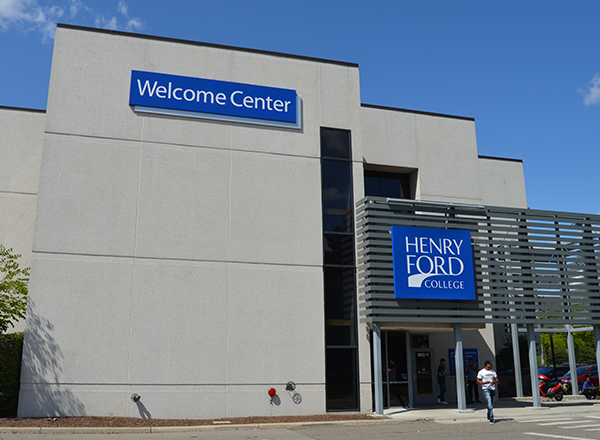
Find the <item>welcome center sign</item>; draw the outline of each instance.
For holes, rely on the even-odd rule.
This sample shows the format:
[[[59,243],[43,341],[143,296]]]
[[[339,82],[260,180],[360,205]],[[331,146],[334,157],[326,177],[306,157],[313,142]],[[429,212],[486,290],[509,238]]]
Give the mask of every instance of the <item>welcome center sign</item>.
[[[408,299],[474,300],[476,299],[476,294],[470,231],[427,228],[391,226],[392,240],[393,266],[395,298]]]
[[[295,90],[223,81],[132,70],[131,77],[129,104],[138,112],[154,113],[181,116],[294,128],[301,128],[301,117],[300,101]]]

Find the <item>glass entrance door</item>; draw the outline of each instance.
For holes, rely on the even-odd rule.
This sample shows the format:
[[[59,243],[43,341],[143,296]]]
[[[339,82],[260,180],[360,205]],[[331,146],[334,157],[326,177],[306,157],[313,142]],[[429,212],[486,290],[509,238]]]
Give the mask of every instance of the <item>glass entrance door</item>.
[[[421,348],[419,349],[413,349],[414,375],[413,373],[414,388],[414,400],[415,404],[432,404],[436,403],[435,395],[436,391],[434,378],[437,371],[437,367],[433,361],[433,350],[429,348]]]
[[[407,356],[406,345],[406,333],[402,331],[385,331],[385,343],[384,362],[383,364],[385,371],[383,375],[384,401],[384,407],[388,408],[390,407],[405,406],[409,404],[408,395]]]
[[[404,406],[409,405],[409,388],[408,365],[407,339],[406,332],[402,331],[382,331],[382,386],[383,404],[384,408]]]

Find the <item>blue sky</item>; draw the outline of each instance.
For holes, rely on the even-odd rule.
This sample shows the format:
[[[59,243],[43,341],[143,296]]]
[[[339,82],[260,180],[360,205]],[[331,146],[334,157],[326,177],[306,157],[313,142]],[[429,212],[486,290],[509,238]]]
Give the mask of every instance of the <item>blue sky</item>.
[[[523,159],[530,208],[600,214],[600,0],[505,0],[501,2],[450,0],[345,0],[216,0],[0,0],[0,105],[45,109],[51,65],[54,29],[57,22],[274,51],[358,63],[360,67],[362,103],[471,117],[475,117],[479,154]]]

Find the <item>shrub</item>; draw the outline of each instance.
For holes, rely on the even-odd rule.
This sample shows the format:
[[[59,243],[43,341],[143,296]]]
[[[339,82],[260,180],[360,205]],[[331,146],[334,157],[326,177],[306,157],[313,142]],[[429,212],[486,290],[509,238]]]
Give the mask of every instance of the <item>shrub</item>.
[[[8,334],[0,334],[0,417],[16,417],[20,382],[20,378],[22,351],[23,345],[23,333],[12,333]]]

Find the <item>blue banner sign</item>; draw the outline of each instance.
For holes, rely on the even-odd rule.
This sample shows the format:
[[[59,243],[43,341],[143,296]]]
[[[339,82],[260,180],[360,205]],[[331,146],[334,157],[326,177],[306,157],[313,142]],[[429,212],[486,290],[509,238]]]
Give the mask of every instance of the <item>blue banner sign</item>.
[[[470,231],[460,230],[391,226],[392,240],[393,266],[395,298],[407,299],[473,300],[476,298],[471,241]]]
[[[273,122],[266,125],[275,125],[295,127],[299,125],[299,98],[294,90],[214,80],[180,76],[133,70],[131,76],[129,105],[135,106],[136,111],[171,114],[195,117],[207,117],[211,119],[230,120],[241,122],[254,121]]]
[[[478,349],[463,349],[463,363],[464,361],[463,370],[464,374],[464,370],[468,364],[469,359],[473,359],[475,364],[480,370],[484,366],[479,366],[478,353]],[[455,355],[455,349],[449,349],[449,356],[450,376],[456,376]]]

